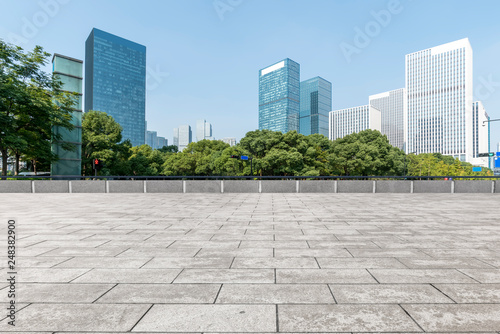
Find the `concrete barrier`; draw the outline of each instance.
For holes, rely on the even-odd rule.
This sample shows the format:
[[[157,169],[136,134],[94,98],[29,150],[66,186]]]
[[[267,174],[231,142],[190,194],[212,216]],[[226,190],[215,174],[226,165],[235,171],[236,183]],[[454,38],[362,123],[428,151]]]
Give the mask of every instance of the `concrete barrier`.
[[[452,185],[453,181],[442,181],[438,180],[434,181],[424,180],[414,180],[413,191],[415,193],[452,193]]]
[[[149,193],[183,193],[183,181],[179,180],[170,181],[170,180],[153,180],[149,181],[145,181],[146,183],[146,192]]]
[[[144,193],[144,181],[136,180],[116,180],[112,181],[107,181],[108,183],[107,185],[109,194],[110,193]]]
[[[462,180],[458,181],[454,181],[454,193],[492,193],[493,187],[493,181],[471,180]]]
[[[31,193],[32,191],[32,181],[28,180],[0,180],[0,193]]]
[[[496,180],[498,181],[493,181],[495,182],[495,186],[494,187],[495,193],[500,193],[500,180]]]
[[[259,191],[259,181],[253,180],[224,180],[223,183],[223,189],[224,193],[258,193]]]
[[[36,193],[69,193],[69,181],[65,181],[59,180],[56,181],[52,180],[43,181],[39,180],[40,181],[33,181],[33,192]]]
[[[106,181],[95,180],[89,181],[91,180],[84,180],[80,181],[70,181],[71,192],[74,193],[105,193],[106,191]]]
[[[337,189],[338,193],[373,193],[374,181],[370,180],[340,180],[337,185]]]
[[[221,193],[221,181],[201,180],[194,180],[190,181],[184,181],[185,183],[185,192],[188,193]]]
[[[261,183],[261,192],[264,193],[296,193],[297,191],[297,181],[293,180],[262,180]]]
[[[411,193],[411,181],[405,180],[379,180],[381,181],[376,181],[376,193]]]
[[[324,180],[319,181],[299,181],[299,192],[302,193],[335,193],[337,189],[337,181],[335,180]]]

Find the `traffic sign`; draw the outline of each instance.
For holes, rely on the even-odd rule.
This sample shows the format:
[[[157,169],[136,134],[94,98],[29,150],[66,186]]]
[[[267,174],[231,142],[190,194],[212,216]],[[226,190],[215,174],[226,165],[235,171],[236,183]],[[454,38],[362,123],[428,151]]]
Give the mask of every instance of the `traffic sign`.
[[[249,160],[249,157],[248,156],[241,156],[241,160],[247,160],[245,161]]]
[[[481,172],[482,171],[482,167],[473,167],[472,171],[475,172]]]

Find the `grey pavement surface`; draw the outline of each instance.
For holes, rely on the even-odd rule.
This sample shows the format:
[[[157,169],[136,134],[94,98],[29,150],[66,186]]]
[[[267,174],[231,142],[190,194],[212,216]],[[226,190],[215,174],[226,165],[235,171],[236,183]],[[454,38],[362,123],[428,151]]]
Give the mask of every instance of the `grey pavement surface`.
[[[500,333],[500,194],[316,194],[312,193],[236,194],[111,194],[0,194],[0,306],[0,333],[253,333]],[[17,244],[16,327],[8,326],[7,219],[16,219]]]

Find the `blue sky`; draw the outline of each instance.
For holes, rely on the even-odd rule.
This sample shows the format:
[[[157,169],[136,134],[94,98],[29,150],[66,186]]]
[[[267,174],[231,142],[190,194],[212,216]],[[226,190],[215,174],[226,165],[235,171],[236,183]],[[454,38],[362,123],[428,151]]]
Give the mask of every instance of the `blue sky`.
[[[491,118],[500,118],[500,2],[496,0],[469,1],[383,0],[146,0],[139,1],[118,0],[0,0],[0,38],[28,49],[40,44],[50,53],[59,53],[84,60],[84,43],[93,26],[147,46],[147,69],[148,67],[147,113],[148,129],[155,130],[172,142],[173,127],[189,123],[194,129],[197,119],[203,118],[212,123],[215,138],[241,137],[258,127],[258,70],[288,57],[301,64],[301,81],[319,75],[333,83],[333,109],[367,104],[369,95],[404,87],[404,66],[405,54],[468,37],[474,50],[474,86],[476,98],[482,100]],[[491,124],[493,145],[500,142],[500,122]],[[361,44],[355,40],[358,29],[371,31],[371,36]],[[357,47],[356,52],[347,57],[341,49],[348,44]],[[383,24],[376,22],[376,12]]]

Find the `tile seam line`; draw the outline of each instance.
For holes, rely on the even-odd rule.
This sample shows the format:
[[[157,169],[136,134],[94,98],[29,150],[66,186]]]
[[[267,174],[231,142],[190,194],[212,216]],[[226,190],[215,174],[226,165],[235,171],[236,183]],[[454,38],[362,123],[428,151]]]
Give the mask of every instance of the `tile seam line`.
[[[421,332],[426,332],[410,314],[401,304],[398,304],[398,305],[409,318],[423,331]]]
[[[155,305],[154,302],[138,320],[132,327],[128,332],[133,332],[134,329],[146,315],[152,308]]]

